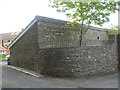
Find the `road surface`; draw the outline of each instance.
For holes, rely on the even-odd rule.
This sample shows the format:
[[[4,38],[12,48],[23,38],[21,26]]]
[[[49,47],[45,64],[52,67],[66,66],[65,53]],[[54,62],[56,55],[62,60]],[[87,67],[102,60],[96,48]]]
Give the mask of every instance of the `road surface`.
[[[76,78],[59,78],[45,77],[39,78],[32,76],[26,74],[15,70],[13,69],[7,68],[3,66],[2,69],[2,88],[118,88],[118,76],[117,72],[116,74],[105,75],[101,76],[94,76],[86,78],[78,79],[79,78],[74,79]]]
[[[65,86],[53,85],[51,83],[46,80],[42,80],[41,78],[37,78],[29,75],[27,75],[21,72],[14,70],[13,70],[9,68],[3,67],[2,70],[2,88],[67,88]]]

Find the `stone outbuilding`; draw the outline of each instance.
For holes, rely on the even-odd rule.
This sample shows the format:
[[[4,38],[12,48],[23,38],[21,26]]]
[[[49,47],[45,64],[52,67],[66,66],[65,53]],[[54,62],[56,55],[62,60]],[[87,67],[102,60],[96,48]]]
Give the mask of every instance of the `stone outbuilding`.
[[[11,65],[31,70],[46,75],[58,76],[63,77],[76,77],[90,75],[97,74],[101,74],[115,72],[117,71],[117,51],[116,47],[113,42],[110,46],[108,42],[106,45],[106,38],[108,38],[107,31],[107,29],[104,29],[92,27],[84,34],[83,39],[82,45],[80,48],[79,44],[80,42],[79,35],[78,31],[76,31],[70,28],[65,28],[65,23],[66,25],[67,21],[64,21],[50,18],[38,16],[36,16],[34,20],[23,30],[9,46],[11,59],[10,58]]]

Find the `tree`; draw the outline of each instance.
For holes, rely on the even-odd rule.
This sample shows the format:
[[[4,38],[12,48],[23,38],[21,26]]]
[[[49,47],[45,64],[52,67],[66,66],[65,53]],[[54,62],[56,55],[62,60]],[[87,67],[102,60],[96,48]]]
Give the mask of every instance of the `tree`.
[[[108,30],[108,34],[111,35],[120,34],[120,30],[118,26],[111,25],[112,27]]]
[[[109,17],[111,13],[115,13],[115,11],[119,10],[117,6],[118,6],[118,2],[116,1],[111,1],[113,2],[108,1],[98,2],[90,2],[92,1],[84,2],[76,2],[72,1],[72,0],[68,2],[64,2],[61,0],[62,1],[58,0],[53,0],[55,1],[50,1],[51,3],[52,4],[48,6],[51,6],[49,7],[56,8],[57,13],[58,12],[61,12],[65,13],[66,16],[73,20],[72,22],[67,23],[68,25],[73,27],[74,28],[78,28],[78,29],[80,32],[80,45],[81,47],[82,37],[84,32],[89,29],[90,25],[93,24],[103,26],[101,25],[107,22],[109,22]]]

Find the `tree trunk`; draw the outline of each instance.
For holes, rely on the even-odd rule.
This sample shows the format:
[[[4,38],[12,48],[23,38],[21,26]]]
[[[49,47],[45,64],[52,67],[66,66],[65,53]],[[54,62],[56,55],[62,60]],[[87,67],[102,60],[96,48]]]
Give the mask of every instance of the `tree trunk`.
[[[81,31],[80,35],[81,33],[80,38],[80,47],[82,44],[82,35],[83,33],[81,29]]]

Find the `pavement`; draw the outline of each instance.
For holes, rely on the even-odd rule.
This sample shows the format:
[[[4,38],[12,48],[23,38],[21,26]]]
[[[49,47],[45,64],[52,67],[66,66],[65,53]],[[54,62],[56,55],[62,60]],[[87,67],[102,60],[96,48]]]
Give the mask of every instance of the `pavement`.
[[[118,73],[103,75],[86,77],[84,78],[60,78],[46,77],[44,76],[31,71],[20,68],[15,67],[11,66],[5,64],[5,62],[1,64],[0,65],[2,65],[2,88],[118,88]]]
[[[0,61],[0,66],[2,66],[7,65],[7,61]]]

